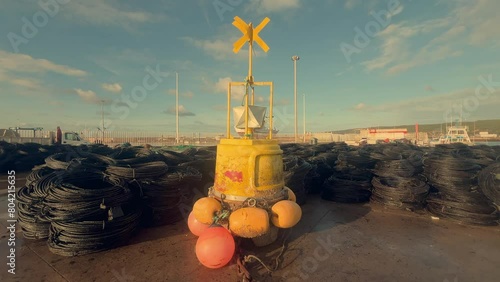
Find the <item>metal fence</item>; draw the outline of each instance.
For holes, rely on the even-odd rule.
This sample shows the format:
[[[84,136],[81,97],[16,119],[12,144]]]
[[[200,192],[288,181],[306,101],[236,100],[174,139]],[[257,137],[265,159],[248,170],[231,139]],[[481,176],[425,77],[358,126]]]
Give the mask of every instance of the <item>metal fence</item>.
[[[126,143],[136,146],[148,144],[154,146],[192,145],[201,146],[211,146],[216,145],[221,138],[225,138],[225,133],[204,133],[200,132],[194,133],[184,133],[179,136],[178,142],[176,142],[175,132],[167,132],[135,131],[136,132],[126,131],[104,131],[104,132],[97,130],[84,130],[79,132],[84,139],[92,143],[100,144],[103,143],[110,146]],[[294,134],[278,134],[272,138],[277,140],[281,143],[287,143],[294,142]],[[310,140],[311,136],[307,134],[306,139],[307,144]],[[303,142],[303,135],[299,135],[299,142]]]

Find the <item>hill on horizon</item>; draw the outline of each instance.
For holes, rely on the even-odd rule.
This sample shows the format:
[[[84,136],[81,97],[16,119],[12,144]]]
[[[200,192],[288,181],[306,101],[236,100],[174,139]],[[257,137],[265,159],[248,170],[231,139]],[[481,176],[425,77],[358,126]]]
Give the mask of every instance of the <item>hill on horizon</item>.
[[[469,127],[469,134],[472,136],[474,132],[477,133],[485,131],[495,134],[500,134],[500,119],[496,119],[492,120],[480,120],[473,122],[462,122],[462,125]],[[419,132],[438,133],[446,130],[446,123],[438,123],[434,124],[419,124]],[[375,127],[378,129],[405,128],[411,133],[415,132],[415,124],[410,125],[403,125],[385,126],[381,126]],[[355,133],[362,129],[367,129],[365,128],[355,128],[351,129],[347,129],[343,130],[332,131],[332,133],[344,134]]]

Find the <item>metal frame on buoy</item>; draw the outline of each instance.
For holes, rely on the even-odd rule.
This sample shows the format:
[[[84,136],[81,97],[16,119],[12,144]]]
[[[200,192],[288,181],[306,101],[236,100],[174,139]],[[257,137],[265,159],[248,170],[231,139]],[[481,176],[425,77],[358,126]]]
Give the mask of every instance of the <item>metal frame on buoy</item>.
[[[248,24],[236,15],[232,24],[242,32],[243,36],[236,41],[233,45],[233,52],[238,53],[241,48],[248,42],[249,44],[249,62],[248,75],[245,82],[228,82],[227,103],[227,138],[232,140],[231,129],[231,91],[233,86],[245,86],[245,130],[244,139],[249,139],[253,138],[253,128],[249,128],[248,124],[249,116],[249,105],[253,106],[255,102],[254,86],[270,86],[269,113],[269,132],[266,139],[272,139],[273,119],[273,102],[274,86],[272,81],[262,82],[255,82],[252,72],[253,62],[253,42],[255,42],[261,47],[263,51],[267,53],[270,48],[261,37],[260,39],[259,32],[271,21],[267,16],[258,26],[254,28],[252,23]],[[251,88],[251,99],[249,99],[250,93],[249,94]]]

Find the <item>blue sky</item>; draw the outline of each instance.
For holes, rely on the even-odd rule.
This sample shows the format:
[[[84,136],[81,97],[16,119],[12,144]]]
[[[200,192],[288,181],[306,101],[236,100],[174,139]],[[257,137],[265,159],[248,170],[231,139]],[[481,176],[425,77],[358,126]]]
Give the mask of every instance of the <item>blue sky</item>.
[[[293,133],[293,54],[301,58],[297,61],[299,129],[302,133],[302,94],[306,95],[307,131],[325,131],[359,127],[372,127],[385,125],[439,123],[462,115],[465,120],[493,119],[500,118],[500,18],[496,14],[500,9],[500,0],[438,0],[434,1],[396,0],[206,0],[179,1],[167,0],[140,1],[94,0],[0,0],[0,99],[0,128],[15,126],[73,129],[96,128],[101,124],[101,101],[104,100],[106,127],[115,130],[144,130],[171,133],[175,132],[175,73],[179,73],[180,103],[180,126],[182,132],[224,132],[227,81],[243,81],[248,71],[247,46],[237,54],[232,53],[232,43],[242,35],[231,23],[236,15],[257,25],[266,16],[272,20],[259,35],[270,47],[268,54],[255,47],[254,76],[256,81],[273,81],[275,86],[275,124],[282,133]],[[258,103],[267,103],[269,88],[257,86]],[[234,89],[234,106],[241,104],[243,89]]]

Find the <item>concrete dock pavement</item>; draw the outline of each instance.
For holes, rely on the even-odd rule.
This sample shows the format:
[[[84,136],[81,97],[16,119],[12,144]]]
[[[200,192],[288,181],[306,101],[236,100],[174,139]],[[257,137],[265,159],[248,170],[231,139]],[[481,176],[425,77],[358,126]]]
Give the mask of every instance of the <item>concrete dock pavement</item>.
[[[341,204],[322,200],[316,195],[310,195],[303,207],[303,217],[299,224],[290,231],[279,269],[271,275],[257,262],[253,261],[247,265],[255,281],[472,281],[498,281],[500,273],[500,227],[465,226],[444,219],[432,220],[429,214],[418,214],[404,211],[390,210],[372,203],[359,205]],[[0,281],[241,281],[234,262],[222,269],[207,269],[198,262],[194,250],[197,238],[189,232],[184,221],[171,225],[140,230],[125,246],[104,252],[76,257],[61,257],[50,252],[44,240],[33,241],[24,239],[17,223],[16,244],[16,275],[7,272],[7,246],[8,234],[5,224],[6,194],[0,197],[2,211],[0,221],[2,225],[0,244]],[[244,241],[243,247],[247,252],[255,255],[271,266],[282,247],[283,242],[281,237],[270,246],[258,248]]]

